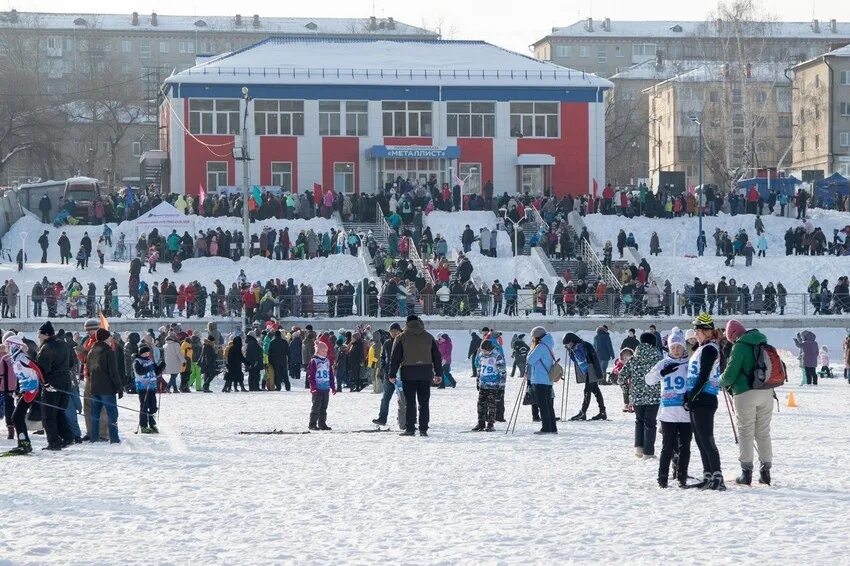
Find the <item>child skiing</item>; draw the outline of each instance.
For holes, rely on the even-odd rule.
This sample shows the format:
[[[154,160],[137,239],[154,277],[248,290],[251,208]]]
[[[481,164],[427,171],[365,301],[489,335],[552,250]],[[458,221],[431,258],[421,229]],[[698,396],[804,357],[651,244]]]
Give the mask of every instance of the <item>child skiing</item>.
[[[312,396],[312,406],[310,414],[309,430],[332,430],[326,423],[328,402],[330,394],[336,394],[333,370],[330,362],[327,358],[328,348],[324,342],[318,342],[315,347],[316,351],[307,368],[307,375]]]
[[[143,434],[156,434],[159,432],[153,415],[157,412],[156,394],[158,377],[165,368],[164,360],[157,365],[153,360],[150,346],[146,344],[139,347],[139,352],[134,359],[133,366],[136,390],[139,397],[140,408],[139,419],[139,427]]]
[[[3,456],[12,456],[29,454],[32,450],[31,443],[29,439],[26,423],[26,416],[29,408],[36,400],[43,382],[41,370],[35,362],[30,359],[28,349],[21,336],[14,335],[7,338],[5,342],[11,358],[14,377],[17,381],[18,399],[13,415],[13,421],[17,436],[18,443],[17,447],[5,452]]]
[[[478,387],[479,391],[477,408],[478,416],[478,423],[471,431],[485,431],[490,432],[494,430],[494,424],[497,414],[497,406],[499,399],[503,398],[506,381],[506,365],[503,355],[496,349],[493,341],[485,339],[480,346]]]
[[[668,354],[649,371],[645,378],[647,384],[661,383],[661,406],[659,412],[662,436],[662,447],[659,461],[658,480],[659,487],[664,488],[668,487],[668,478],[671,459],[673,463],[673,474],[680,487],[685,487],[688,471],[692,430],[688,413],[683,406],[689,359],[686,351],[684,333],[675,326],[668,337]]]

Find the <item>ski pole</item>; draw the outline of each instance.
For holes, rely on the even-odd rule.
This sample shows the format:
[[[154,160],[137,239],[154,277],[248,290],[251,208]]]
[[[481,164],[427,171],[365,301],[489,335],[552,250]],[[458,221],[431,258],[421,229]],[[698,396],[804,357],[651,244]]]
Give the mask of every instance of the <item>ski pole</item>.
[[[505,434],[508,434],[512,423],[518,413],[518,407],[520,399],[525,382],[524,379],[520,387],[517,398],[511,412],[507,425],[506,429]]]
[[[521,385],[520,394],[517,399],[518,403],[516,414],[511,430],[511,434],[513,434],[518,420],[518,416],[521,406],[519,403],[520,399],[521,399],[526,388],[526,381],[524,380]]]
[[[732,412],[730,406],[731,404],[725,389],[724,388],[723,394],[729,416],[734,438],[736,445],[738,444],[738,437],[733,418],[732,417]]]
[[[132,408],[121,405],[116,403],[116,407],[133,412],[144,414],[151,414],[144,411],[140,411]],[[93,402],[94,398],[80,394],[80,399],[87,399]],[[55,389],[55,391],[71,395],[71,393],[66,391],[62,390]]]
[[[565,359],[565,363],[567,366],[567,370],[564,387],[560,418],[561,418],[562,422],[566,417],[566,411],[568,399],[568,395],[570,382],[570,377],[572,366],[569,362],[569,357],[568,353]]]

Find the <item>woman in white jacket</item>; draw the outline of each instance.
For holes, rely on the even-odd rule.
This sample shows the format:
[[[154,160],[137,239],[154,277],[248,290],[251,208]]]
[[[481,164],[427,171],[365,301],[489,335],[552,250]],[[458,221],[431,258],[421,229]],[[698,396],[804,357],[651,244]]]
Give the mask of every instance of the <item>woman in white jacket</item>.
[[[168,334],[163,349],[164,353],[165,369],[163,373],[170,375],[166,390],[167,394],[171,392],[173,387],[174,394],[178,392],[177,377],[181,370],[185,362],[185,356],[175,335],[173,332]]]
[[[692,431],[689,415],[683,406],[687,383],[688,361],[684,335],[678,327],[673,327],[668,338],[668,355],[655,365],[645,377],[646,383],[650,385],[661,383],[661,400],[658,418],[661,424],[662,438],[662,447],[659,460],[658,483],[659,488],[667,488],[670,464],[673,460],[673,474],[680,487],[685,488],[687,479]]]

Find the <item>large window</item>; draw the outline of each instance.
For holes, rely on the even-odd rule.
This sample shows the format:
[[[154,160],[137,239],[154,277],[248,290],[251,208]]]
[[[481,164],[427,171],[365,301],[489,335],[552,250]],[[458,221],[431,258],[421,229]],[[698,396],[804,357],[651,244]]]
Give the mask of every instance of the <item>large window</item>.
[[[346,129],[346,135],[351,136],[368,136],[368,101],[345,101]]]
[[[227,185],[227,180],[228,166],[227,162],[207,162],[207,183],[206,192],[216,192],[218,188]]]
[[[188,53],[190,54],[195,52],[195,45],[193,41],[178,41],[178,53]]]
[[[323,136],[337,136],[341,134],[341,105],[340,101],[319,101],[319,133]]]
[[[130,40],[122,40],[121,43],[121,49],[123,53],[131,53],[132,51],[132,41]]]
[[[280,187],[285,191],[292,191],[292,162],[271,162],[271,185]]]
[[[227,135],[238,134],[240,126],[239,113],[239,101],[230,99],[190,99],[190,113],[189,127],[192,134],[223,134]]]
[[[354,163],[348,162],[334,162],[334,190],[340,192],[347,194],[351,194],[355,192],[354,173],[355,172]]]
[[[297,136],[304,135],[304,102],[300,100],[254,100],[255,125],[256,135],[292,135]]]
[[[151,52],[151,47],[150,40],[144,39],[139,41],[139,52],[140,58],[145,59],[150,58]]]
[[[160,41],[159,44],[159,52],[164,54],[170,52],[170,42],[168,41]]]
[[[632,44],[632,53],[633,59],[642,60],[650,59],[655,57],[656,53],[657,45],[655,44]]]
[[[840,112],[841,116],[850,116],[850,103],[845,102],[841,102],[840,105]]]
[[[571,56],[570,49],[570,45],[556,45],[555,50],[556,56],[560,58],[568,58]]]
[[[840,146],[843,147],[850,147],[850,132],[840,132]]]
[[[453,137],[495,137],[495,102],[447,102],[447,135]]]
[[[844,86],[850,85],[850,71],[841,71],[840,74],[840,84]]]
[[[466,194],[481,194],[481,163],[461,163],[459,169],[459,177],[464,182],[463,187],[463,192]]]
[[[537,102],[511,102],[510,107],[510,128],[512,137],[542,137],[555,138],[559,137],[559,120],[558,103],[554,102],[549,103]]]
[[[598,63],[607,63],[607,45],[598,45],[597,48],[597,55]]]
[[[383,136],[409,137],[432,136],[432,102],[424,102],[386,101],[382,103],[383,123]]]

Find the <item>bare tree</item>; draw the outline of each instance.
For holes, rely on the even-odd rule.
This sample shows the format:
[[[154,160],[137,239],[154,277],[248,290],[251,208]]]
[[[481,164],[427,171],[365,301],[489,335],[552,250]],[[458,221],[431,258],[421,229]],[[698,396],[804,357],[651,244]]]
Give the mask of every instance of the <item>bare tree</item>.
[[[646,149],[642,143],[646,139],[647,129],[648,113],[639,100],[640,93],[635,94],[631,89],[618,88],[606,94],[605,103],[606,167],[606,181],[618,185],[623,185],[632,182],[636,170],[645,170],[646,168],[636,167],[636,163],[646,158]]]

